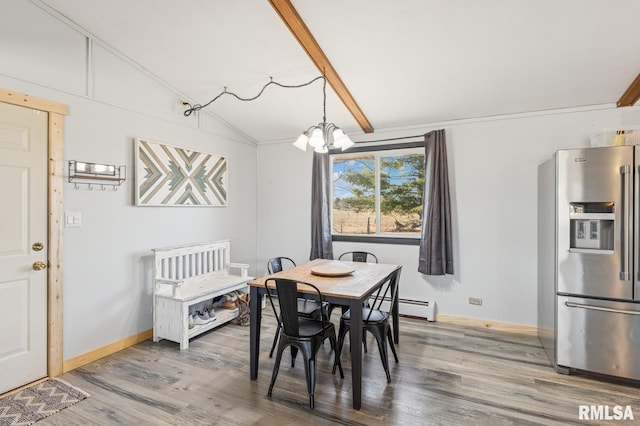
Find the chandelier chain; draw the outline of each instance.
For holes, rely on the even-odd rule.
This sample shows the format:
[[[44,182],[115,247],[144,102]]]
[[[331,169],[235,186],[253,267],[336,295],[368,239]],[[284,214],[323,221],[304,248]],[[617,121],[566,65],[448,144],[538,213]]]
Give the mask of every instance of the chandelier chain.
[[[323,77],[325,76],[321,76],[323,79],[323,124],[327,123],[326,122],[326,78]]]
[[[227,87],[225,86],[223,91],[204,105],[196,104],[192,105],[186,101],[181,103],[189,108],[184,111],[184,116],[189,116],[194,112],[196,112],[210,105],[224,95],[230,95],[241,101],[247,102],[252,101],[260,97],[268,86],[275,85],[284,88],[301,88],[309,85],[320,79],[323,79],[323,92],[324,100],[323,98],[324,111],[323,122],[326,122],[326,80],[324,76],[319,76],[307,82],[296,85],[289,85],[277,82],[273,80],[273,77],[270,77],[270,81],[264,85],[257,95],[249,98],[244,98],[236,94],[237,93],[227,91]]]

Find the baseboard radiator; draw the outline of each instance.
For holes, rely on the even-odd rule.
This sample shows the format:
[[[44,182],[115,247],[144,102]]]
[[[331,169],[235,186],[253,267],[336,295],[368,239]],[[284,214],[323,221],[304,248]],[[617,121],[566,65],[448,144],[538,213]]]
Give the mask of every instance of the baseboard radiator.
[[[398,300],[400,312],[400,315],[406,315],[426,318],[430,322],[436,321],[436,300],[430,300],[424,301],[411,299],[399,298]],[[384,297],[385,302],[390,303],[390,297]]]

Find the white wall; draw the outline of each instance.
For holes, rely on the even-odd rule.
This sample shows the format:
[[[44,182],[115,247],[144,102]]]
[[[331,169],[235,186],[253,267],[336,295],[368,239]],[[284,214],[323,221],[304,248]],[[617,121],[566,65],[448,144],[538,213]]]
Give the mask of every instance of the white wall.
[[[184,118],[177,102],[179,96],[100,45],[93,44],[95,70],[87,73],[86,58],[87,40],[84,35],[28,2],[12,2],[11,13],[0,13],[0,87],[67,104],[70,112],[65,121],[64,159],[123,165],[127,166],[127,180],[117,192],[81,189],[77,190],[69,183],[64,184],[64,210],[82,213],[82,227],[65,229],[63,234],[64,318],[64,360],[69,359],[151,328],[151,248],[219,239],[232,239],[232,260],[255,265],[256,225],[256,149],[254,144],[209,117]],[[134,186],[133,142],[136,136],[226,156],[229,160],[229,207],[135,207],[133,194]],[[39,24],[26,26],[24,22]]]
[[[446,128],[452,207],[455,275],[442,277],[426,276],[417,272],[418,246],[334,242],[334,255],[356,248],[374,252],[382,262],[402,264],[400,298],[420,300],[435,300],[439,313],[534,326],[537,320],[537,167],[558,149],[587,146],[589,136],[602,129],[640,123],[640,108],[612,108],[578,112],[506,117],[481,121],[450,123],[436,128]],[[265,271],[267,258],[280,255],[288,256],[299,262],[309,259],[311,153],[299,151],[287,143],[258,146],[258,230],[258,271]],[[425,127],[372,135],[369,139],[418,134],[434,129]],[[424,316],[423,307],[401,307],[404,313]],[[468,297],[483,298],[483,306],[468,305]]]

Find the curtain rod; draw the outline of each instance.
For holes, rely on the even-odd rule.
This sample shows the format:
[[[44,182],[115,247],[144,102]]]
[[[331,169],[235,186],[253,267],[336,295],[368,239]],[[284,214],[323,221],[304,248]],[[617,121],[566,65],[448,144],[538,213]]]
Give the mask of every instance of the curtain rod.
[[[377,142],[383,142],[399,140],[416,138],[419,137],[424,138],[424,134],[419,134],[421,135],[408,136],[391,138],[383,139],[372,140],[362,141],[355,141],[356,144],[372,143]]]

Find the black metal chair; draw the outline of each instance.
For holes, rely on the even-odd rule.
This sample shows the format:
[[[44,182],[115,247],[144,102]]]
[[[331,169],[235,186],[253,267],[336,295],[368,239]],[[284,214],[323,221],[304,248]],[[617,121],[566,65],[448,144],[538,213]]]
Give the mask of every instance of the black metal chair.
[[[265,288],[271,305],[279,325],[279,342],[272,377],[267,395],[271,398],[274,385],[278,374],[283,352],[287,346],[291,346],[292,366],[294,366],[296,354],[299,350],[303,354],[310,409],[314,409],[314,398],[316,371],[316,356],[325,339],[329,338],[334,354],[334,362],[332,371],[334,375],[337,366],[340,371],[340,377],[344,378],[343,370],[336,350],[337,346],[335,326],[321,315],[319,320],[300,318],[298,311],[298,291],[299,287],[305,286],[312,290],[317,297],[319,302],[323,303],[323,296],[317,287],[309,283],[280,278],[270,278],[265,281]],[[268,288],[269,284],[275,284],[276,294],[278,298],[280,313],[276,309],[270,289]]]
[[[355,262],[374,263],[378,263],[378,258],[372,253],[364,251],[351,251],[343,253],[339,256],[338,260],[343,260],[344,256],[346,258],[344,260],[351,260]],[[352,259],[346,259],[350,255]]]
[[[287,268],[288,267],[295,267],[296,263],[291,259],[287,257],[282,256],[280,257],[274,257],[268,260],[267,264],[267,268],[270,275],[271,274],[276,273],[282,271],[284,268],[284,264],[288,264]]]
[[[322,314],[321,306],[319,302],[312,299],[298,298],[298,312],[299,316],[309,319],[319,319]],[[283,265],[288,265],[288,267],[295,267],[296,265],[294,261],[287,257],[275,257],[268,260],[267,265],[268,273],[273,274],[281,271],[284,269]],[[276,347],[280,330],[280,324],[278,323],[272,346],[269,355],[270,359],[271,358]],[[325,304],[325,314],[329,305]]]
[[[399,362],[394,343],[389,319],[392,316],[395,302],[398,294],[397,287],[397,283],[400,271],[396,271],[385,284],[381,285],[376,294],[372,302],[370,307],[363,307],[363,338],[367,331],[374,335],[376,339],[381,357],[382,362],[386,375],[388,384],[391,381],[389,369],[388,354],[385,339],[387,339],[397,364]],[[340,356],[346,335],[350,330],[350,317],[351,311],[349,310],[341,316],[339,330],[337,356]],[[382,310],[382,303],[386,301],[390,302],[390,307],[388,311]],[[386,295],[392,293],[388,299]]]
[[[376,255],[372,253],[364,251],[350,251],[341,254],[338,258],[338,260],[349,260],[354,262],[371,263],[378,263],[378,259]],[[336,304],[329,304],[328,311],[328,317],[330,318],[332,313],[335,308],[340,307],[343,314],[347,311],[347,306]],[[366,342],[365,344],[365,351],[366,349]],[[346,258],[350,256],[350,259]]]

